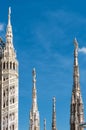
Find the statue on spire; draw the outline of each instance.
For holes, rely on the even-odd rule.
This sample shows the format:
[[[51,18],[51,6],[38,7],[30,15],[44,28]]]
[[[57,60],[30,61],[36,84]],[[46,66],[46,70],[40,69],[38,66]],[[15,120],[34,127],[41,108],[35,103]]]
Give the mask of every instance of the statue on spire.
[[[37,82],[36,81],[36,71],[34,67],[32,72],[33,76],[33,83]]]
[[[76,65],[77,67],[78,63],[78,43],[76,37],[74,40],[74,47],[75,45],[74,52],[74,65]]]
[[[33,86],[32,93],[33,105],[34,109],[37,109],[37,101],[36,88],[36,71],[34,67],[32,72],[33,78]]]
[[[80,87],[79,71],[78,58],[78,43],[75,37],[74,42],[74,65],[73,80],[73,84],[72,95],[71,100],[70,115],[70,130],[85,130],[83,128],[79,128],[79,124],[83,123],[84,121],[84,117],[83,104],[81,92]]]
[[[10,17],[11,13],[11,7],[9,7],[8,14],[8,24],[10,27],[11,23]]]
[[[37,99],[36,86],[36,72],[35,68],[33,68],[32,72],[32,76],[33,80],[32,78],[33,83],[32,94],[32,107],[30,111],[30,129],[28,130],[40,130],[40,120],[38,108]]]
[[[54,113],[55,111],[56,99],[57,98],[53,97],[53,107]]]
[[[74,42],[75,48],[78,49],[78,43],[76,38],[75,37]]]
[[[11,7],[9,7],[9,16],[11,13]]]
[[[52,118],[52,130],[57,130],[56,125],[56,99],[57,98],[53,97],[53,105]]]

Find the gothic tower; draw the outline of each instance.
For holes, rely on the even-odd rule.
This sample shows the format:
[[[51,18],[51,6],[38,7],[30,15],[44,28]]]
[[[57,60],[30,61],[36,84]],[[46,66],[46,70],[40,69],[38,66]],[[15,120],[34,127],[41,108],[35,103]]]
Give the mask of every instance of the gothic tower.
[[[30,130],[40,130],[40,123],[39,114],[37,102],[37,98],[36,85],[36,72],[35,67],[32,72],[33,78],[33,82],[32,95],[32,107],[30,113]]]
[[[57,130],[56,125],[56,99],[57,98],[53,97],[53,104],[52,117],[52,130]]]
[[[6,33],[6,44],[4,44],[1,40],[0,49],[0,130],[18,130],[18,62],[16,58],[16,54],[13,46],[13,37],[11,21],[11,8],[9,8],[8,15],[8,21]]]
[[[70,130],[83,130],[83,128],[79,127],[80,124],[84,122],[84,118],[83,105],[82,97],[80,87],[79,74],[78,59],[78,44],[76,38],[74,41],[74,47],[75,45],[74,52],[74,69],[73,80],[73,84],[72,95],[71,102],[70,117]]]

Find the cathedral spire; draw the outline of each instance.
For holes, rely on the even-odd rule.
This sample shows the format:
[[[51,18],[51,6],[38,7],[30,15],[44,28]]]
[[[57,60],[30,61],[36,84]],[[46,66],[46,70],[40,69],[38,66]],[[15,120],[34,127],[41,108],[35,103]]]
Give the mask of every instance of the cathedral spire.
[[[32,97],[32,104],[33,110],[37,110],[37,101],[36,88],[36,71],[34,67],[32,72],[33,78],[33,84]]]
[[[36,71],[34,67],[32,72],[33,78],[33,86],[36,90]]]
[[[73,86],[72,95],[71,102],[71,106],[70,113],[71,111],[70,116],[70,130],[83,130],[83,128],[79,128],[79,124],[84,122],[84,118],[83,105],[82,97],[80,88],[79,73],[78,58],[78,43],[75,37],[74,42],[74,67],[73,82]]]
[[[52,118],[52,130],[57,130],[56,125],[56,99],[57,98],[53,97],[53,105]]]
[[[37,101],[36,87],[36,72],[35,68],[33,68],[32,75],[33,79],[33,83],[32,94],[32,107],[30,113],[30,129],[28,130],[40,130],[40,121],[38,108]]]
[[[78,59],[78,43],[75,37],[74,42],[74,76],[73,74],[74,82],[74,87],[78,87],[76,88],[80,89],[79,80],[79,72]],[[76,86],[76,84],[77,84],[77,85]]]
[[[11,9],[9,6],[8,15],[8,20],[6,34],[6,44],[4,44],[2,40],[0,40],[1,44],[0,45],[0,57],[1,55],[0,60],[0,130],[18,130],[18,62],[16,58],[13,46],[12,39],[12,28],[10,18],[11,13]],[[6,81],[7,79],[7,83]]]
[[[9,7],[8,12],[8,21],[6,33],[6,40],[7,46],[10,46],[7,48],[11,48],[9,47],[13,48],[13,36],[11,22],[11,7]]]
[[[46,130],[46,119],[44,119],[44,130]]]

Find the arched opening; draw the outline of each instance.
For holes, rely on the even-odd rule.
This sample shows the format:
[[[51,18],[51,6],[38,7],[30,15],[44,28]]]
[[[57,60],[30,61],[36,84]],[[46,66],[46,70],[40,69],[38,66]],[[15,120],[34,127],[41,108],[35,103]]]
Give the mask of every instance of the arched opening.
[[[7,70],[8,68],[8,61],[7,63]]]
[[[10,69],[12,69],[12,62],[10,62]]]
[[[15,63],[13,63],[13,68],[15,71]]]
[[[14,123],[12,126],[12,130],[14,130]]]
[[[3,107],[4,109],[5,107],[5,102],[4,100]]]
[[[5,69],[5,61],[3,64],[3,69]]]
[[[15,101],[13,97],[13,99],[13,104]]]

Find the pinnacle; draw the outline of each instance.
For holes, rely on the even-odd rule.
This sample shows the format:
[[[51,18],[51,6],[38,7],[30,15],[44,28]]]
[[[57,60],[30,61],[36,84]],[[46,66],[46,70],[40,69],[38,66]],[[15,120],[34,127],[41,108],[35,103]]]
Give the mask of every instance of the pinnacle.
[[[79,49],[78,48],[78,43],[76,38],[75,36],[74,42],[75,48]]]

